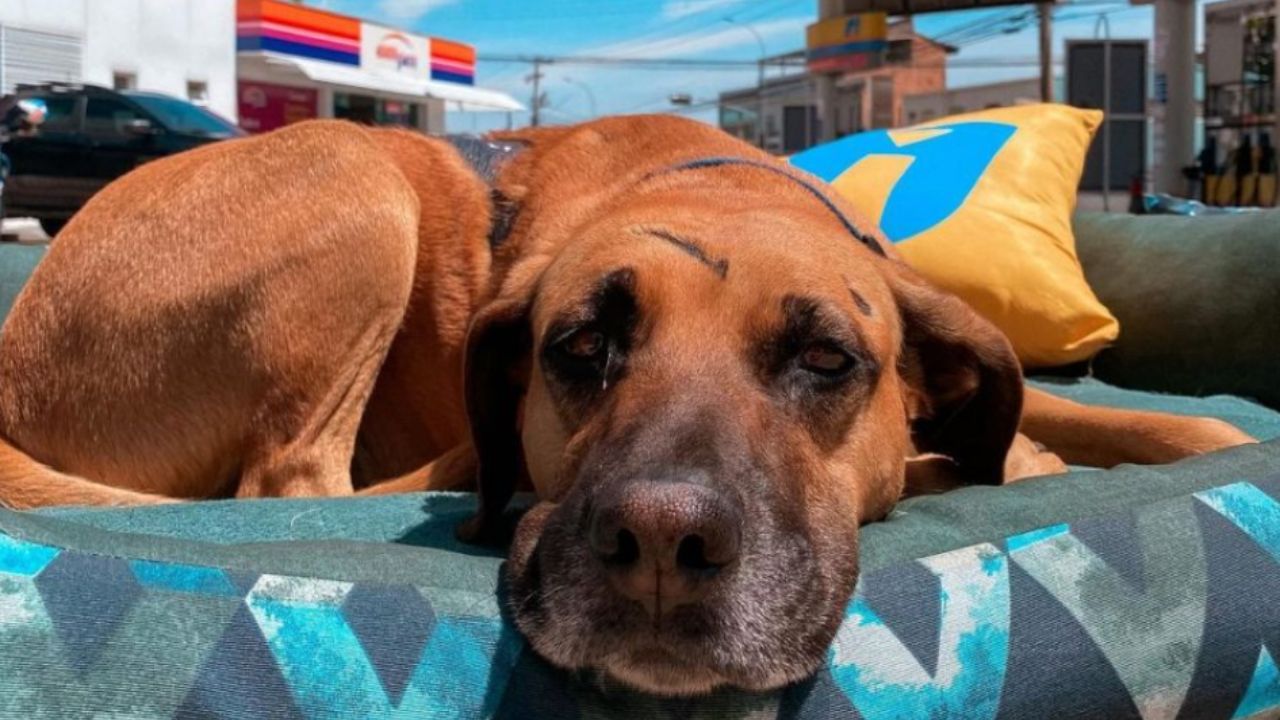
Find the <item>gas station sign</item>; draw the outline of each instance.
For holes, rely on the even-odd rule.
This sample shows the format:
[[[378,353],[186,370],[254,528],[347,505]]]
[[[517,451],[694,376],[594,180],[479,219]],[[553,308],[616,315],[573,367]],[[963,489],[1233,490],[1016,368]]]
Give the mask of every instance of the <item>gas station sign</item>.
[[[861,70],[876,67],[883,63],[887,44],[888,16],[882,12],[866,12],[823,20],[808,26],[806,33],[806,64],[809,71],[815,73],[831,73]]]

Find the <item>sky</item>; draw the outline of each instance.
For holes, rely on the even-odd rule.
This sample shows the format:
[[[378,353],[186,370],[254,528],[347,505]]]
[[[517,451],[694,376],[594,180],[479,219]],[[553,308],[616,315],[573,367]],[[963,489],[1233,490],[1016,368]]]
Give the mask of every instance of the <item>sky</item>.
[[[531,95],[528,64],[482,60],[485,55],[602,56],[649,58],[689,58],[745,61],[748,65],[727,68],[662,70],[610,66],[559,64],[544,66],[543,88],[548,98],[544,123],[576,122],[598,114],[673,111],[669,98],[672,93],[690,94],[694,102],[712,100],[722,91],[756,84],[754,62],[761,54],[760,41],[741,25],[749,25],[760,37],[769,56],[803,48],[805,26],[815,21],[817,0],[307,0],[307,4],[418,32],[472,43],[481,55],[476,84],[506,92],[528,106]],[[955,87],[1036,76],[1038,37],[1031,5],[994,9],[917,15],[916,30],[961,46],[948,62],[947,85]],[[1106,15],[1113,38],[1152,38],[1152,7],[1128,5],[1127,0],[1062,0],[1055,11],[1054,54],[1060,60],[1066,38],[1093,38],[1099,15]],[[507,125],[507,113],[450,113],[447,129],[458,132],[483,131]],[[714,123],[714,108],[689,114]],[[528,113],[516,113],[510,120],[517,125],[527,124]]]

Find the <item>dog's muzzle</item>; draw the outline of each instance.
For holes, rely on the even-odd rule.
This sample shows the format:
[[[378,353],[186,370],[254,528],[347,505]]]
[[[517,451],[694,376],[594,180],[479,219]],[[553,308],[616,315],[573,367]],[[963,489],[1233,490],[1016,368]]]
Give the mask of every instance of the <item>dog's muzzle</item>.
[[[624,598],[640,603],[658,625],[672,609],[703,600],[710,582],[737,563],[741,546],[742,511],[729,497],[709,487],[700,473],[682,481],[634,481],[603,493],[591,514],[587,538],[592,554],[603,565],[611,588]]]

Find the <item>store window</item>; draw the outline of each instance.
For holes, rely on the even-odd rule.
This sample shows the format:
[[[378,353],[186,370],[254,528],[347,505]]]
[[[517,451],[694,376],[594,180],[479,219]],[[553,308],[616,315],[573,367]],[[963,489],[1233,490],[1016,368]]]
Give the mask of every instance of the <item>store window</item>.
[[[380,100],[378,106],[378,125],[392,125],[413,128],[418,127],[418,117],[419,105],[415,103],[404,102],[400,101]]]
[[[358,123],[374,125],[389,125],[413,128],[419,128],[420,104],[406,101],[381,99],[369,96],[345,93],[334,93],[334,117],[353,121]]]
[[[377,114],[377,101],[375,97],[345,93],[334,93],[334,118],[344,119],[363,124],[376,124]]]

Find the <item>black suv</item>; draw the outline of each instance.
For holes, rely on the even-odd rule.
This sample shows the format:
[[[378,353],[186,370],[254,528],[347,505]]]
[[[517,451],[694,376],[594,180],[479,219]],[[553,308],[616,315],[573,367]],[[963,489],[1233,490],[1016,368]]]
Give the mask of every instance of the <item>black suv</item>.
[[[134,91],[115,91],[91,85],[50,84],[17,87],[17,98],[39,98],[47,107],[45,119],[33,136],[15,136],[0,149],[12,160],[11,175],[4,187],[5,215],[36,217],[48,235],[53,236],[84,203],[106,184],[146,161],[244,133],[227,119],[186,101],[158,93]]]

